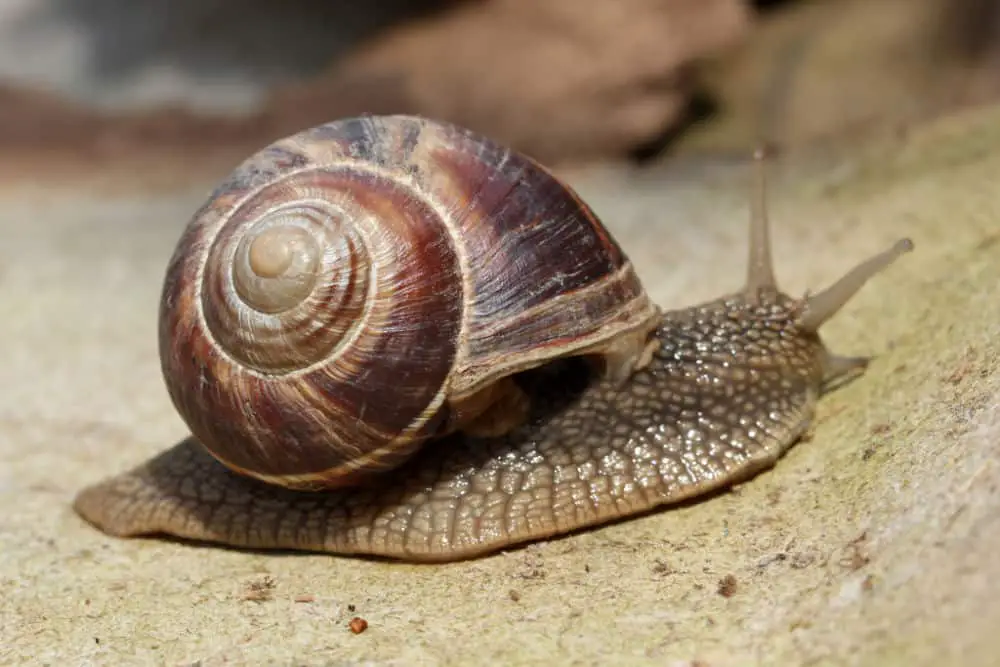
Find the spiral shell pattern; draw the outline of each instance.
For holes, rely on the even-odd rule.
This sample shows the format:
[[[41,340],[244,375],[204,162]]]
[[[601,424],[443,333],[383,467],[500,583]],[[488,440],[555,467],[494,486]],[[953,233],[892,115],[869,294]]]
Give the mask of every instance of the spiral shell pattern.
[[[450,400],[471,394],[495,379],[647,324],[657,313],[620,248],[573,192],[532,161],[459,127],[412,117],[362,117],[319,126],[272,144],[244,162],[220,185],[187,226],[168,267],[159,314],[162,370],[173,402],[197,439],[218,459],[237,472],[292,488],[333,487],[396,465],[445,422]]]
[[[301,370],[338,352],[366,318],[365,307],[372,271],[365,230],[351,223],[346,214],[328,201],[306,199],[273,206],[261,205],[296,192],[295,178],[264,190],[256,200],[235,211],[231,224],[223,225],[212,246],[202,277],[202,308],[208,327],[223,351],[247,367],[263,373],[281,374]]]

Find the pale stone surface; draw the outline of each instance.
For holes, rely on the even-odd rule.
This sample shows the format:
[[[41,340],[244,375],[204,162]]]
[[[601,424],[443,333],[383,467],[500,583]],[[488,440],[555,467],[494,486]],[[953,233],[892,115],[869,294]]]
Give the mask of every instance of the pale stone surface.
[[[779,280],[793,293],[825,285],[853,263],[907,234],[917,249],[867,287],[824,332],[837,351],[877,356],[867,375],[823,400],[812,435],[769,471],[731,494],[489,558],[451,565],[415,566],[345,558],[246,553],[150,540],[111,540],[80,521],[69,509],[77,489],[156,454],[185,433],[162,387],[156,355],[155,316],[163,268],[181,228],[229,162],[164,158],[155,172],[185,174],[151,184],[138,169],[97,171],[40,183],[44,164],[6,178],[0,194],[0,347],[5,350],[0,399],[0,664],[429,664],[682,664],[697,658],[714,667],[751,664],[988,665],[996,654],[1000,587],[1000,467],[996,464],[1000,434],[1000,267],[999,108],[914,129],[907,138],[842,148],[840,160],[797,158],[776,168],[771,203]],[[669,308],[712,297],[739,285],[743,277],[747,207],[747,165],[678,163],[662,170],[631,173],[608,168],[572,176],[635,260],[655,298]],[[368,632],[353,636],[345,626],[354,614],[369,620]],[[733,597],[718,594],[719,582],[729,574],[737,581]]]

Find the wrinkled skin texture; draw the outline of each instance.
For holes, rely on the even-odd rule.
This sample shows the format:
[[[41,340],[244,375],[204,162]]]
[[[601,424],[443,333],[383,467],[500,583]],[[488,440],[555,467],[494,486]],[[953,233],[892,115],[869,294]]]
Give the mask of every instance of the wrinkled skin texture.
[[[296,549],[374,555],[417,560],[445,560],[473,556],[631,515],[728,485],[774,463],[807,426],[822,384],[821,346],[817,337],[797,330],[792,317],[796,303],[771,291],[759,307],[737,298],[666,315],[657,335],[663,344],[650,366],[635,375],[623,390],[610,383],[591,382],[587,366],[574,360],[523,376],[522,385],[535,400],[532,422],[503,438],[478,439],[455,437],[436,442],[398,470],[372,481],[367,488],[310,493],[285,490],[232,474],[189,439],[139,468],[85,490],[76,501],[76,510],[107,532],[120,536],[158,533],[243,547]]]

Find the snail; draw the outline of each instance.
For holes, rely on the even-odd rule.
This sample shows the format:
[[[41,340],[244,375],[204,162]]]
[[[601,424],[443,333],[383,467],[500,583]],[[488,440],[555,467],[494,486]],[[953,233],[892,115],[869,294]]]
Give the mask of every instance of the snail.
[[[160,359],[169,395],[192,435],[151,460],[80,490],[72,506],[83,519],[112,536],[162,535],[232,547],[295,550],[437,562],[476,557],[643,513],[741,482],[775,463],[804,433],[825,390],[862,374],[870,359],[833,354],[817,331],[872,277],[914,246],[908,238],[858,264],[825,290],[796,299],[778,289],[772,268],[762,152],[755,153],[747,279],[741,290],[699,305],[669,312],[653,304],[626,253],[575,191],[531,159],[456,125],[413,116],[365,116],[330,122],[275,142],[240,164],[193,216],[168,264],[160,308]]]

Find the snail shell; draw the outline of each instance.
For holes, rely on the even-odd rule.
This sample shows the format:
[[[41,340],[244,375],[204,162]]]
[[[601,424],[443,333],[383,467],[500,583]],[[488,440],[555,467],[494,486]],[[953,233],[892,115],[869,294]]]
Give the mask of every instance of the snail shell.
[[[238,166],[189,222],[168,265],[160,309],[160,348],[163,373],[171,399],[193,434],[215,458],[239,473],[289,488],[333,488],[397,465],[430,437],[460,430],[487,434],[506,433],[528,413],[511,375],[567,355],[590,355],[604,359],[608,376],[625,378],[649,361],[651,333],[660,317],[624,252],[576,193],[535,162],[463,128],[414,116],[346,118],[273,143]]]

